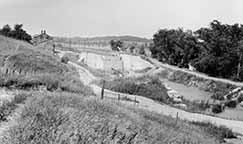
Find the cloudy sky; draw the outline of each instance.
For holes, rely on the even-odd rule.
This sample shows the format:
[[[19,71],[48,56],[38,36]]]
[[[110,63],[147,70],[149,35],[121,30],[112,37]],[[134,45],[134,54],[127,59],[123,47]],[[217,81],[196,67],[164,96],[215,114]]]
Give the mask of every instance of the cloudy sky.
[[[92,36],[115,35],[133,35],[150,38],[159,28],[176,28],[181,27],[194,30],[200,27],[207,26],[209,22],[215,19],[222,21],[224,23],[243,23],[243,0],[0,0],[0,26],[7,24],[13,25],[17,23],[22,23],[27,30],[32,34],[36,34],[42,29],[46,29],[51,35],[66,36]]]

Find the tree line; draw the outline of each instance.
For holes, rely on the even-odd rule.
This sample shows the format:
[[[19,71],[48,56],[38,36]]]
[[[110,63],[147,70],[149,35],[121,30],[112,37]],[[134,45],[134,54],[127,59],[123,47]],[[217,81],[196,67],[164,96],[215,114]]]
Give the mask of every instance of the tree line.
[[[243,57],[243,25],[239,24],[235,24],[231,25],[227,24],[223,24],[217,20],[213,20],[209,25],[209,27],[204,28],[194,31],[188,30],[186,31],[180,28],[178,29],[162,29],[153,35],[153,43],[150,47],[151,52],[153,57],[157,59],[162,62],[181,67],[188,68],[189,63],[190,64],[195,67],[197,71],[205,73],[211,76],[231,79],[234,80],[243,81],[243,69],[242,65]]]
[[[1,30],[0,28],[0,35],[5,35],[3,36],[10,37],[16,39],[25,41],[29,43],[31,43],[32,38],[31,35],[26,32],[23,28],[23,24],[16,24],[13,29],[7,24],[8,25],[3,26]]]

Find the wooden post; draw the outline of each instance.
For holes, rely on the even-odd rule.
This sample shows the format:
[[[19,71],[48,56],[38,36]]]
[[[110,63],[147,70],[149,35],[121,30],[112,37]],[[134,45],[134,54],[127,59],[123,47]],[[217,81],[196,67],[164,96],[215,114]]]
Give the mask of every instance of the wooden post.
[[[134,103],[136,106],[136,97],[135,95]]]
[[[105,80],[103,80],[102,85],[101,96],[101,100],[105,99],[104,98],[104,92],[105,84]]]
[[[177,125],[178,119],[178,111],[176,115],[176,120],[175,125]]]
[[[118,101],[120,101],[120,94],[118,92]]]

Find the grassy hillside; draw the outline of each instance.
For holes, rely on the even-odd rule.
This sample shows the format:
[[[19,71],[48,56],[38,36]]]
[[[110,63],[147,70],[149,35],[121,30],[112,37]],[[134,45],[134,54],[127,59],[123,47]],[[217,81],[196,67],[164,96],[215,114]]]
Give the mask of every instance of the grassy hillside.
[[[41,86],[45,86],[49,90],[56,90],[58,89],[73,92],[81,92],[84,90],[81,88],[85,86],[80,82],[78,72],[77,74],[76,70],[68,65],[61,62],[60,58],[52,54],[49,50],[36,47],[24,42],[0,36],[0,81],[0,87],[12,87],[25,89],[26,88],[31,88]]]
[[[38,48],[26,43],[0,36],[0,62],[1,66],[0,77],[0,87],[27,89],[31,91],[19,95],[15,95],[11,101],[7,101],[0,106],[0,121],[7,121],[9,116],[17,111],[19,116],[9,119],[10,123],[14,121],[4,132],[0,132],[0,143],[5,144],[51,143],[59,144],[70,143],[76,144],[81,143],[106,143],[110,144],[117,143],[142,143],[150,144],[171,143],[218,144],[224,137],[228,137],[228,129],[221,129],[215,134],[209,133],[212,128],[207,128],[209,124],[194,124],[138,109],[135,107],[124,105],[118,102],[108,100],[101,101],[91,96],[93,94],[91,89],[80,82],[79,76],[75,69],[67,64],[61,62],[60,58],[54,55],[47,49]],[[144,94],[149,97],[160,100],[164,100],[163,96],[167,97],[164,92],[165,88],[157,86],[162,84],[152,81],[142,85],[136,85],[133,81],[123,82],[115,81],[116,87],[119,86],[128,87],[136,87],[135,91],[131,91],[131,93]],[[38,87],[45,87],[48,91],[43,90],[39,91]],[[158,91],[156,95],[152,95],[154,91]],[[217,130],[217,127],[209,126]],[[24,106],[20,108],[19,104]],[[146,91],[142,91],[147,87]]]
[[[14,72],[22,73],[62,73],[69,70],[68,69],[68,68],[59,61],[57,57],[55,57],[48,51],[43,50],[33,46],[27,43],[0,36],[0,54],[1,52],[0,59],[1,59],[0,63],[3,68],[4,66],[5,73],[9,73],[10,74]]]
[[[121,104],[108,101],[100,101],[93,98],[87,97],[80,98],[80,95],[78,95],[67,93],[37,93],[27,101],[25,106],[18,121],[18,124],[12,127],[5,135],[4,139],[2,139],[1,143],[8,144],[15,144],[19,143],[23,144],[32,143],[53,143],[57,144],[70,143],[76,144],[81,143],[91,144],[96,143],[104,143],[108,144],[119,143],[142,143],[151,144],[172,143],[215,144],[219,143],[219,139],[215,139],[197,126],[192,125],[186,122],[178,120],[178,121],[172,118],[137,109],[133,107],[121,105]]]

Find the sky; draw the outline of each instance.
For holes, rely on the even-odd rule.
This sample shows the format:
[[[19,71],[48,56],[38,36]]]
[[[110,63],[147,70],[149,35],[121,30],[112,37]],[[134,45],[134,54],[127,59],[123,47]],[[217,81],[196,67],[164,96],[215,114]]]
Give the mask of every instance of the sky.
[[[199,28],[208,26],[210,22],[216,19],[224,23],[230,24],[237,23],[243,23],[243,0],[0,0],[0,26],[7,24],[13,25],[16,24],[23,24],[25,29],[31,34],[38,34],[43,28],[50,34],[56,36],[74,37],[75,36],[88,37],[114,35],[131,35],[150,38],[160,29],[167,28],[181,28],[195,30]]]

